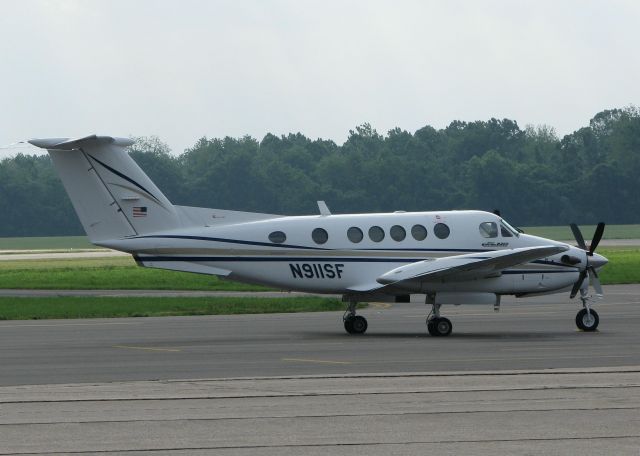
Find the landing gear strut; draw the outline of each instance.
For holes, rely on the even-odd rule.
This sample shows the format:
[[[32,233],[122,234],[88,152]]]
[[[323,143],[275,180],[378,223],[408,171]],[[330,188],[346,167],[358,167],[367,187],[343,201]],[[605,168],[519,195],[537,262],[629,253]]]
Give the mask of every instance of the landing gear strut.
[[[595,310],[591,309],[588,301],[588,297],[584,296],[581,298],[584,308],[579,311],[576,316],[576,323],[577,327],[583,331],[587,332],[591,332],[596,330],[598,326],[599,322],[599,316]]]
[[[450,335],[452,331],[452,324],[449,319],[440,316],[440,309],[441,305],[435,303],[435,297],[428,295],[426,304],[432,304],[432,309],[426,321],[428,331],[430,335],[437,337],[442,337]]]
[[[363,317],[356,314],[356,310],[357,302],[351,300],[347,309],[343,317],[344,327],[348,334],[361,334],[365,333],[368,327],[367,320]]]

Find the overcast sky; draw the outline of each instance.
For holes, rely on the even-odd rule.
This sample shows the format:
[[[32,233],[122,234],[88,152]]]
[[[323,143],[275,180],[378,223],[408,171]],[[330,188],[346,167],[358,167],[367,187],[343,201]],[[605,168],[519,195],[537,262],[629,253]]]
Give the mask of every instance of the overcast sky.
[[[486,120],[492,117],[514,119],[520,124],[548,124],[562,136],[588,124],[589,118],[603,109],[640,104],[640,1],[618,1],[347,1],[268,1],[61,0],[57,1],[0,0],[0,158],[21,149],[3,147],[13,142],[36,137],[82,136],[93,133],[117,136],[159,136],[176,154],[193,145],[199,137],[250,136],[261,139],[268,131],[277,135],[297,132],[342,143],[355,126],[369,121],[381,134],[396,126],[412,132],[427,124],[441,129],[454,120]]]

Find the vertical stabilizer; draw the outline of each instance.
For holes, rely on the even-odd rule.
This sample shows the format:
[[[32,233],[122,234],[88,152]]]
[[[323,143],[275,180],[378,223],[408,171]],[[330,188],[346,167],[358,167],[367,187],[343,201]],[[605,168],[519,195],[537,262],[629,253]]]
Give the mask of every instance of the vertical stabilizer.
[[[178,214],[171,203],[127,153],[125,148],[134,142],[128,139],[93,135],[88,137],[74,140],[56,138],[50,139],[39,139],[28,141],[33,145],[47,149],[91,243],[98,243],[102,240],[114,239],[180,227]]]

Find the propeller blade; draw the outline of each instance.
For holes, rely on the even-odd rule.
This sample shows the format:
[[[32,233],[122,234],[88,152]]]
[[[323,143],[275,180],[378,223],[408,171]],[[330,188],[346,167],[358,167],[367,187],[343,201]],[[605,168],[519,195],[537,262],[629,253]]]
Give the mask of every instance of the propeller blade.
[[[580,272],[580,274],[579,279],[575,282],[573,287],[571,291],[570,298],[573,299],[581,288],[584,281],[587,276],[587,272],[588,271],[584,270]]]
[[[597,247],[602,237],[604,231],[605,225],[606,224],[603,222],[598,223],[598,224],[594,234],[593,237],[591,244],[589,248],[589,253],[593,255],[593,253]]]
[[[581,232],[579,228],[576,223],[572,223],[571,222],[570,227],[577,242],[579,247],[584,250],[587,250],[586,244]]]
[[[589,278],[585,278],[582,283],[580,289],[581,298],[582,297],[584,297],[588,295],[589,290],[590,280]]]
[[[604,296],[603,295],[603,290],[601,284],[599,280],[600,279],[595,276],[593,276],[592,279],[592,284],[596,292],[596,295],[600,297]]]
[[[589,276],[591,283],[595,290],[597,296],[602,297],[603,295],[603,290],[597,273],[594,267],[590,265],[589,270]]]

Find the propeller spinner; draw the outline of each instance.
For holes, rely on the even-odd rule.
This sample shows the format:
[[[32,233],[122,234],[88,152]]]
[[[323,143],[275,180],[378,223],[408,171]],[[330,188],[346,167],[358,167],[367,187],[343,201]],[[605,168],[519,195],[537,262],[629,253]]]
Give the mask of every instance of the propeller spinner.
[[[591,244],[587,247],[583,236],[577,224],[571,222],[570,226],[579,248],[585,250],[587,254],[587,260],[585,268],[581,270],[578,280],[576,281],[570,294],[570,298],[574,298],[577,294],[579,290],[583,298],[588,292],[589,283],[592,284],[598,296],[603,296],[603,291],[598,277],[597,270],[609,262],[604,256],[594,253],[603,235],[605,226],[605,222],[600,222],[597,226],[592,239]],[[587,276],[590,279],[587,281]]]

